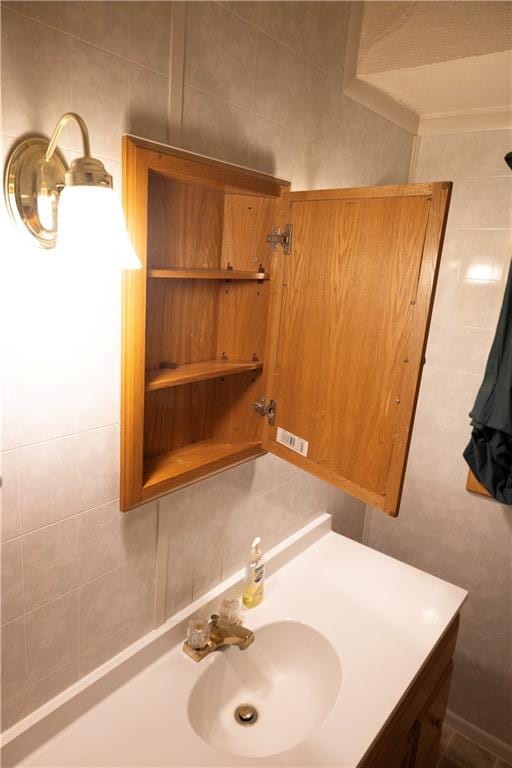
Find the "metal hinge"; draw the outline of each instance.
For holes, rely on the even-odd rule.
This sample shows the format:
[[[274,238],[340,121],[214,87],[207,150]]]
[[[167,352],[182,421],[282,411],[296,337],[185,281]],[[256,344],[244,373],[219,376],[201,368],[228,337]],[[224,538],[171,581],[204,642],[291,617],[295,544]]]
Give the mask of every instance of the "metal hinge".
[[[292,234],[292,225],[288,223],[285,227],[284,233],[281,232],[279,227],[274,227],[271,234],[267,236],[266,241],[271,244],[273,251],[280,245],[283,247],[283,253],[288,256],[291,252]]]
[[[277,406],[277,401],[270,399],[267,403],[267,398],[264,394],[258,398],[258,400],[253,403],[253,407],[257,414],[261,416],[267,416],[269,425],[274,427],[276,414]]]

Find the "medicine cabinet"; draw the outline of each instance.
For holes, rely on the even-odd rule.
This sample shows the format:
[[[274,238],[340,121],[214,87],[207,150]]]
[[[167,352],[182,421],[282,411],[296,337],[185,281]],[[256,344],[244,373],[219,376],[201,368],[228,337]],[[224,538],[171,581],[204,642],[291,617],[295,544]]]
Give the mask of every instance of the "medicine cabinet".
[[[397,515],[422,367],[436,277],[451,188],[450,182],[314,191],[293,192],[288,181],[131,136],[123,136],[123,196],[128,228],[143,269],[124,273],[121,444],[121,508],[125,510],[269,451],[389,514]]]

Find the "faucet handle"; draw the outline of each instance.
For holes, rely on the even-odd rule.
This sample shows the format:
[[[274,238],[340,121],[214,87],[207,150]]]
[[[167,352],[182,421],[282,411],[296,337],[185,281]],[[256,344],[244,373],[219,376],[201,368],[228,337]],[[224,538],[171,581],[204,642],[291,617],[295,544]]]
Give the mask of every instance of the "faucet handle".
[[[238,625],[241,623],[240,614],[240,600],[237,598],[224,598],[221,603],[219,613],[221,623],[229,626]]]
[[[205,648],[208,644],[210,636],[210,622],[198,617],[189,620],[187,631],[187,641],[191,648],[198,650]]]

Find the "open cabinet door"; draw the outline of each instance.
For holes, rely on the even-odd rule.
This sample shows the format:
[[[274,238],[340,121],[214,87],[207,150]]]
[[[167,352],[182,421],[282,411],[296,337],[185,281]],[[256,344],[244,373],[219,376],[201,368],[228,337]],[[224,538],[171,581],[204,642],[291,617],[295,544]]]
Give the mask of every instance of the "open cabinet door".
[[[276,401],[275,423],[267,428],[263,447],[392,516],[397,515],[422,367],[451,187],[449,181],[440,183],[291,193],[289,218],[293,235],[290,255],[283,255],[284,275],[272,354],[269,396]]]

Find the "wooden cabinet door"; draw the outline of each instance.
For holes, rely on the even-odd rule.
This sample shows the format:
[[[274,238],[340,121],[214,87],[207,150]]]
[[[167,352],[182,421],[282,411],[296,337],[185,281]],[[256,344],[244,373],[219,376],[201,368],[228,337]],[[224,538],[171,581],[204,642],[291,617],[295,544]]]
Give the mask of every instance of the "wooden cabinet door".
[[[414,764],[414,768],[433,768],[436,764],[439,757],[439,749],[442,727],[446,711],[453,668],[451,661],[438,683],[427,705],[424,713],[422,714],[417,747]]]
[[[271,348],[269,396],[277,402],[275,424],[267,427],[263,447],[391,515],[397,515],[425,349],[434,290],[451,188],[449,181],[438,183],[291,193],[288,219],[292,227],[291,254],[282,256],[284,273],[274,341]]]

